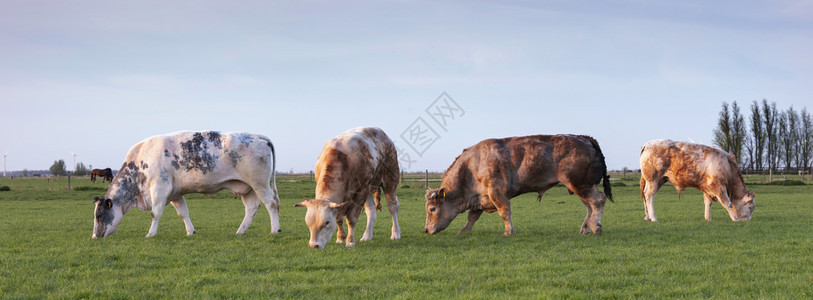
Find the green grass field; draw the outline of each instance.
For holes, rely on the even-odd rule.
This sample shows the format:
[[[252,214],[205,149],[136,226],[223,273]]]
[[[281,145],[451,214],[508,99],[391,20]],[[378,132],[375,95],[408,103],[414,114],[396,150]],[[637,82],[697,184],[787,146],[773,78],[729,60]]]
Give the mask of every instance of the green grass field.
[[[93,197],[103,195],[106,183],[91,184],[87,178],[73,178],[72,186],[90,186],[84,191],[67,190],[64,179],[21,179],[0,179],[0,186],[7,185],[12,190],[0,192],[0,298],[323,298],[493,298],[497,297],[586,298],[813,298],[813,185],[799,186],[748,185],[756,194],[757,208],[751,222],[731,222],[719,203],[712,207],[712,222],[704,221],[702,195],[696,190],[687,190],[680,199],[672,186],[666,186],[654,200],[659,223],[646,223],[636,181],[630,180],[613,189],[616,201],[605,206],[602,236],[577,234],[586,210],[577,197],[568,195],[564,188],[553,188],[539,203],[531,193],[512,199],[515,235],[502,238],[503,223],[497,214],[484,214],[470,234],[456,235],[465,222],[465,215],[460,215],[447,230],[432,236],[424,235],[424,182],[406,182],[412,187],[399,189],[402,240],[389,241],[391,221],[386,208],[379,212],[373,240],[350,248],[332,243],[322,250],[307,248],[308,232],[303,220],[306,209],[291,207],[305,196],[313,197],[314,184],[305,177],[277,177],[282,204],[280,219],[283,233],[271,235],[267,212],[261,208],[247,234],[234,235],[244,215],[242,203],[226,190],[209,199],[197,193],[186,198],[197,234],[186,237],[182,222],[168,206],[156,237],[145,239],[151,214],[133,208],[125,217],[115,234],[105,239],[91,240]],[[362,237],[365,220],[361,216],[356,238]]]

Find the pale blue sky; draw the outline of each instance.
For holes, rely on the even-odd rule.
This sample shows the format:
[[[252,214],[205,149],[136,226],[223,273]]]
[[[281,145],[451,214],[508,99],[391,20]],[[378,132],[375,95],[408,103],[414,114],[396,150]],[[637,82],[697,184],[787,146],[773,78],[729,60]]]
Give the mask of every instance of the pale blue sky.
[[[246,131],[268,135],[277,147],[278,171],[311,171],[324,141],[347,129],[363,125],[380,127],[415,160],[407,170],[444,170],[463,149],[485,138],[537,134],[573,133],[592,135],[600,142],[610,169],[638,168],[639,146],[650,139],[665,138],[710,143],[721,101],[737,101],[744,106],[766,97],[780,107],[813,108],[813,1],[507,1],[499,4],[482,1],[24,1],[0,0],[0,152],[8,151],[8,170],[47,169],[55,159],[73,160],[69,152],[76,152],[87,166],[119,168],[129,147],[147,137],[180,130]],[[466,111],[438,132],[440,138],[420,157],[399,137],[418,116],[433,124],[424,110],[444,91]]]

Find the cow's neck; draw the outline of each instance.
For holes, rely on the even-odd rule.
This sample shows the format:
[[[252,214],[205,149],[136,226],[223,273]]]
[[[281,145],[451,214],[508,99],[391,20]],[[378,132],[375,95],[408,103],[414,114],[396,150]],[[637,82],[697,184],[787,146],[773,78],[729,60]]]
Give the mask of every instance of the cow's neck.
[[[322,200],[329,200],[336,203],[342,203],[349,199],[346,194],[346,184],[338,180],[331,178],[321,178],[317,184],[315,191],[315,199]]]
[[[149,209],[150,205],[145,203],[141,193],[144,189],[144,185],[146,181],[145,175],[139,171],[139,169],[132,161],[123,165],[122,168],[112,181],[105,197],[121,203],[122,206],[131,207],[135,205],[142,209]]]
[[[456,161],[444,174],[441,183],[441,187],[445,189],[446,194],[445,199],[453,203],[457,209],[459,213],[472,208],[474,204],[479,205],[479,201],[478,197],[471,197],[470,193],[475,192],[469,181],[460,171],[460,167]]]
[[[747,191],[744,184],[743,179],[739,176],[732,176],[728,182],[727,190],[728,190],[731,200],[740,200],[746,195]],[[740,174],[735,174],[738,175]]]

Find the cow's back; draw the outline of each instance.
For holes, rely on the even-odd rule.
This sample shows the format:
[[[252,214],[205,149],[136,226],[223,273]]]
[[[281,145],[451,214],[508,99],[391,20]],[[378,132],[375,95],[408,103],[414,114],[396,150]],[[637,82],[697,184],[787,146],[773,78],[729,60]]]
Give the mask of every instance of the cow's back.
[[[144,178],[147,185],[159,184],[172,186],[180,192],[209,192],[202,188],[208,186],[217,187],[221,183],[231,180],[247,181],[249,179],[260,181],[270,179],[273,174],[273,146],[268,138],[261,135],[245,133],[222,133],[215,131],[181,131],[169,134],[150,137],[135,145],[129,150],[122,169],[129,172],[119,172],[116,177],[135,172]]]
[[[371,187],[378,187],[385,181],[398,180],[399,172],[397,164],[397,154],[393,143],[381,129],[368,127],[361,127],[351,129],[327,141],[316,163],[315,174],[317,181],[316,195],[317,199],[323,199],[328,197],[332,194],[346,195],[350,194],[363,195],[365,198]],[[331,199],[332,201],[343,202],[338,199]]]
[[[666,176],[674,184],[679,187],[701,187],[710,177],[726,185],[729,176],[733,171],[729,159],[729,154],[721,150],[704,145],[668,140],[654,140],[646,143],[642,148],[641,158],[640,156],[642,176],[648,180],[654,181]]]
[[[475,182],[504,185],[507,193],[513,196],[528,192],[535,192],[547,189],[550,185],[560,182],[572,181],[576,178],[583,178],[584,183],[594,184],[600,180],[604,170],[604,162],[599,159],[596,146],[590,138],[572,135],[534,135],[528,136],[484,140],[473,146],[464,150],[449,169],[449,177],[465,176],[469,174]],[[475,185],[475,189],[483,189]]]

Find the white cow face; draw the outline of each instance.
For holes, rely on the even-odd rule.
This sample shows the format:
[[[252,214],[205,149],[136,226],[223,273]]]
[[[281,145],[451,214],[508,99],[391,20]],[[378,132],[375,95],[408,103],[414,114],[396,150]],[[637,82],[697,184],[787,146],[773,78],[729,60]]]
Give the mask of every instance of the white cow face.
[[[732,201],[732,204],[735,208],[738,214],[738,218],[741,220],[750,220],[753,212],[755,208],[755,204],[754,199],[755,196],[753,192],[748,192],[743,198],[738,201]]]
[[[94,197],[95,208],[94,211],[94,228],[92,238],[103,237],[113,234],[123,217],[122,207],[111,200],[113,199],[103,199],[98,197]]]
[[[342,207],[347,204],[347,202],[339,204],[331,202],[328,200],[311,200],[303,199],[303,201],[294,205],[294,206],[307,208],[305,219],[306,224],[310,230],[310,237],[309,246],[313,248],[324,248],[333,235],[333,232],[337,230],[337,220],[338,210]]]

